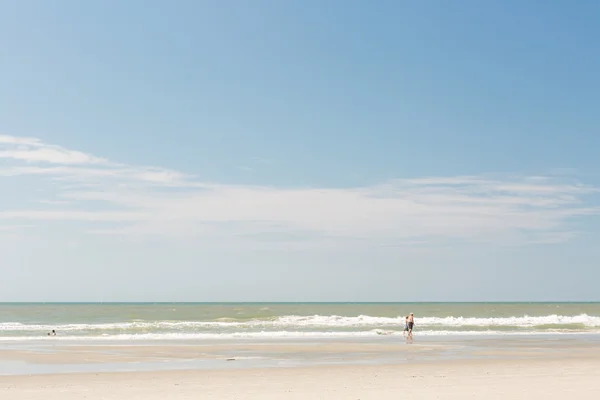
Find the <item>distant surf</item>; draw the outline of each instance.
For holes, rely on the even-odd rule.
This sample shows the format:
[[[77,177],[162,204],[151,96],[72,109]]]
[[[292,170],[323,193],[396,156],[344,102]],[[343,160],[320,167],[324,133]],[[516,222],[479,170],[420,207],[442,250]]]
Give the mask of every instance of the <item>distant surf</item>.
[[[366,337],[380,335],[402,335],[403,317],[387,317],[363,315],[353,316],[327,315],[285,315],[273,317],[257,317],[249,319],[237,319],[229,317],[220,317],[210,321],[192,320],[136,320],[113,322],[94,321],[74,323],[31,323],[15,321],[0,322],[0,340],[22,340],[39,339],[54,328],[59,334],[51,339],[90,340],[175,340],[255,338],[267,339],[271,338]],[[572,315],[561,315],[554,314],[543,316],[477,317],[447,316],[448,317],[416,316],[416,333],[423,336],[466,335],[520,335],[543,334],[579,334],[600,333],[600,317],[586,314]]]

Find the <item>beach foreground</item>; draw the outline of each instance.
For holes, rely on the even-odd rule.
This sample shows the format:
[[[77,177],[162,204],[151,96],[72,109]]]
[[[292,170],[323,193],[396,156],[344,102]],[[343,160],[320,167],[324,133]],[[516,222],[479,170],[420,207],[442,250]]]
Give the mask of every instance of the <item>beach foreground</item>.
[[[198,399],[212,398],[219,399],[357,399],[364,400],[388,398],[429,399],[462,399],[466,398],[505,399],[598,399],[600,395],[600,381],[598,375],[600,359],[593,357],[563,359],[487,360],[458,360],[409,365],[341,366],[322,366],[287,368],[138,372],[64,374],[0,377],[0,398],[13,400],[48,399],[74,400],[87,399],[119,400]]]
[[[509,303],[329,304],[112,304],[0,304],[0,400],[81,400],[275,399],[511,399],[600,399],[600,385],[597,378],[600,367],[600,303]],[[403,317],[408,311],[418,315],[415,337],[412,341],[402,336]],[[55,329],[58,335],[46,335]]]

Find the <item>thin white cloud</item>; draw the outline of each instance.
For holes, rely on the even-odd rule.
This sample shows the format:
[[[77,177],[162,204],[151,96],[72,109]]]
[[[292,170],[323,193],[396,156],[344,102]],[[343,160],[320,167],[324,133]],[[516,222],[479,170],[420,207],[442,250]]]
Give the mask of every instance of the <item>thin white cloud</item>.
[[[106,160],[79,151],[69,150],[59,146],[46,144],[37,139],[29,138],[21,138],[3,135],[0,138],[0,159],[10,159],[28,162],[40,162],[56,164],[99,164],[106,163]]]
[[[6,151],[0,151],[0,158],[7,158],[32,162],[43,162],[59,164],[82,164],[103,163],[104,160],[93,157],[81,152],[68,150],[59,148],[25,148],[25,149]]]
[[[201,237],[271,238],[284,237],[304,240],[308,237],[325,238],[368,240],[380,245],[390,246],[447,239],[512,243],[551,243],[569,240],[575,235],[570,224],[576,216],[598,214],[599,208],[588,201],[588,196],[598,191],[596,187],[542,176],[507,178],[470,176],[399,179],[372,186],[349,188],[286,188],[240,185],[225,185],[202,182],[189,175],[163,168],[139,167],[110,162],[105,159],[47,144],[37,139],[0,136],[0,146],[7,155],[24,150],[29,156],[5,158],[10,161],[0,168],[0,190],[3,177],[27,176],[60,182],[50,198],[36,198],[39,207],[4,209],[0,214],[0,221],[78,221],[85,224],[84,231],[99,234],[115,234],[140,237],[145,235],[194,238]],[[43,153],[30,153],[36,150],[60,149],[64,157]],[[103,227],[94,225],[103,221]],[[25,150],[16,148],[29,145]]]
[[[39,139],[33,138],[21,137],[17,137],[5,135],[0,135],[0,144],[18,145],[39,146],[43,146],[43,143]]]
[[[42,221],[47,220],[58,221],[97,221],[95,222],[109,221],[118,222],[144,220],[151,217],[149,214],[140,212],[128,212],[90,211],[68,210],[63,209],[49,210],[35,210],[30,210],[4,211],[0,212],[0,219],[10,219],[27,220]]]

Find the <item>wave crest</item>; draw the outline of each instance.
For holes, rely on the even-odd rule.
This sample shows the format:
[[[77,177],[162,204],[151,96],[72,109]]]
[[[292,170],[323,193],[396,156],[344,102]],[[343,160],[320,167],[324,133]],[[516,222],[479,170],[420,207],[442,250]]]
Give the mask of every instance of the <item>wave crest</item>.
[[[311,330],[320,333],[337,330],[348,331],[353,330],[361,332],[381,328],[402,329],[404,317],[378,317],[363,315],[351,317],[332,315],[320,315],[306,316],[290,315],[273,318],[244,320],[234,319],[222,319],[210,321],[145,321],[135,320],[124,322],[107,323],[65,324],[50,325],[46,324],[25,324],[17,322],[8,322],[0,323],[0,331],[5,335],[25,335],[54,329],[60,332],[87,336],[133,334],[235,334],[239,332],[266,331],[272,333],[277,332],[302,331],[308,334]],[[533,330],[538,331],[562,329],[577,330],[592,330],[600,327],[600,317],[582,314],[573,316],[553,315],[542,316],[484,317],[418,317],[414,320],[419,331],[482,331]]]

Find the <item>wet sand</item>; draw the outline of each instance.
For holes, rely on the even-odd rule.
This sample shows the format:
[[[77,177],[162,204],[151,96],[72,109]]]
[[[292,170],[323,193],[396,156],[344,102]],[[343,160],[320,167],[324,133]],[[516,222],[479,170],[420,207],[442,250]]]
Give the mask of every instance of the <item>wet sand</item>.
[[[35,343],[1,344],[0,356],[0,399],[19,400],[39,399],[148,400],[211,399],[380,399],[384,398],[445,399],[483,398],[488,399],[562,399],[566,396],[577,399],[600,399],[600,349],[596,338],[567,337],[557,338],[520,338],[424,341],[409,343],[400,340],[380,339],[375,341],[317,342],[143,343],[102,343],[90,344],[40,341]]]

